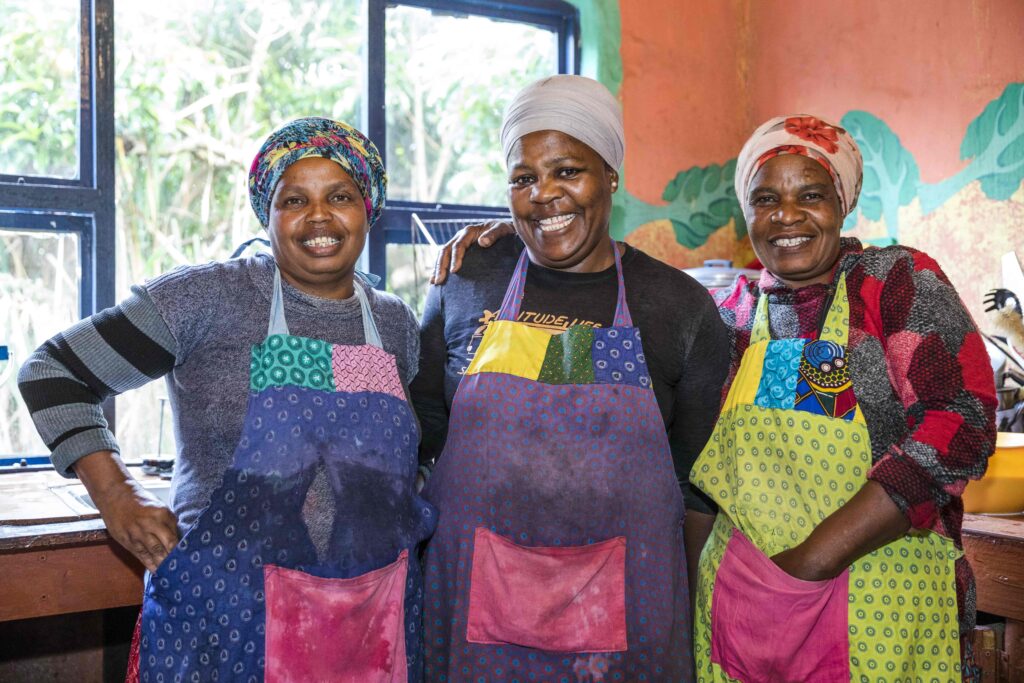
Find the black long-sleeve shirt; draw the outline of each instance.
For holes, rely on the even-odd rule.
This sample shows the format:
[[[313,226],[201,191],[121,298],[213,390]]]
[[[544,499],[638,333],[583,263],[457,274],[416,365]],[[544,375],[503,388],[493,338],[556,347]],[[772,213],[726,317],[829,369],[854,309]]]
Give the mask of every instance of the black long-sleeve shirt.
[[[710,513],[712,507],[700,491],[689,489],[688,473],[713,430],[729,365],[728,335],[710,295],[691,277],[626,244],[622,260],[627,299],[634,325],[639,328],[649,372],[671,446],[676,474],[688,508]],[[476,351],[488,323],[495,319],[523,246],[518,238],[502,239],[489,249],[469,248],[459,272],[451,275],[446,285],[430,288],[422,323],[420,371],[411,387],[412,396],[422,427],[421,462],[429,464],[442,454],[452,402],[461,377]],[[519,321],[561,331],[576,323],[607,327],[613,322],[617,292],[615,267],[596,273],[568,273],[530,264]]]

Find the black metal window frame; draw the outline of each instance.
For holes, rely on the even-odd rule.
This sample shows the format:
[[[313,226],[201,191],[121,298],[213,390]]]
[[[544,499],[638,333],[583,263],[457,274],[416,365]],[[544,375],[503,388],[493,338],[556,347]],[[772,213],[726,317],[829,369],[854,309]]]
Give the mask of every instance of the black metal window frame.
[[[90,215],[77,214],[50,210],[44,211],[36,211],[0,209],[0,232],[10,232],[53,234],[74,234],[78,236],[79,263],[81,270],[81,277],[79,285],[79,316],[85,317],[94,313],[97,272],[95,265],[96,257],[94,239],[94,218]]]
[[[114,110],[113,53],[113,0],[80,0],[79,76],[80,80],[78,177],[73,179],[11,175],[0,175],[0,215],[4,229],[45,233],[75,233],[79,235],[79,257],[82,270],[79,309],[83,318],[113,304],[115,299]]]
[[[369,0],[367,7],[367,57],[365,62],[367,90],[363,115],[367,135],[385,156],[387,147],[385,72],[386,8],[404,6],[428,9],[434,12],[459,16],[478,16],[527,24],[547,29],[555,33],[558,43],[558,73],[578,73],[580,60],[579,39],[579,18],[577,9],[563,0],[375,0]],[[407,244],[411,242],[411,215],[416,212],[422,219],[452,219],[508,215],[507,207],[389,200],[378,224],[369,234],[368,245],[369,271],[385,276],[386,272],[386,244]]]

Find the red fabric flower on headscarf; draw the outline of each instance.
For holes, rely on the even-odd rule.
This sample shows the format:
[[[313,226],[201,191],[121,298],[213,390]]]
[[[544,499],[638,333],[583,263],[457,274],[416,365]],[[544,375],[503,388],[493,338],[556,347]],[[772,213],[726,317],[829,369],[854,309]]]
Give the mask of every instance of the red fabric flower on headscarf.
[[[778,156],[786,154],[794,154],[811,157],[806,147],[798,145],[783,145],[767,151],[762,156],[758,158],[755,164],[755,170],[760,168],[769,160]]]
[[[814,143],[831,154],[837,153],[838,149],[836,142],[840,139],[836,128],[813,116],[788,117],[784,124],[787,132],[800,138]]]

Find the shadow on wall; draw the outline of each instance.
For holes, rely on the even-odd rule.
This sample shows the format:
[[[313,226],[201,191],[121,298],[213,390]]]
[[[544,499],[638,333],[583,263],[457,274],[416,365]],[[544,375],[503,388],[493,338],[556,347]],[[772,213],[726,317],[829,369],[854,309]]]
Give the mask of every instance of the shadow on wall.
[[[991,231],[1006,244],[1002,251],[1024,247],[1016,233],[1024,233],[1024,189],[1024,83],[1012,83],[969,124],[961,145],[961,159],[970,160],[965,169],[936,184],[922,183],[916,160],[882,119],[865,111],[849,111],[840,122],[856,140],[865,159],[864,184],[857,208],[848,218],[843,228],[869,243],[883,245],[898,242],[923,249],[948,264],[952,255],[948,249],[932,249],[936,234],[929,239],[925,233],[938,228],[976,235],[979,230]],[[612,212],[617,236],[676,267],[699,266],[705,258],[731,257],[738,265],[747,265],[754,258],[747,239],[745,223],[733,187],[736,159],[721,166],[694,167],[679,173],[663,190],[664,205],[651,205],[623,191]],[[966,241],[977,253],[983,250],[976,239]],[[935,220],[949,206],[951,215]]]

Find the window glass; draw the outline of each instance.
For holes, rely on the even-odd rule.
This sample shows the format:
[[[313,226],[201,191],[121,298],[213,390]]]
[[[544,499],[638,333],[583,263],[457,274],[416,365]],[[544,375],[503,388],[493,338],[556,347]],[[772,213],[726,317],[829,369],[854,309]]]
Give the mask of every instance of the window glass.
[[[79,177],[79,103],[80,81],[79,64],[81,0],[39,0],[16,2],[0,1],[0,174],[22,176],[39,176],[75,179]]]
[[[0,322],[0,346],[6,346],[8,358],[5,362],[0,352],[0,457],[12,455],[43,455],[49,453],[35,429],[17,387],[16,376],[22,362],[44,341],[79,320],[81,267],[78,235],[73,233],[39,232],[21,232],[10,230],[8,219],[0,218]]]
[[[236,245],[263,232],[249,206],[246,177],[253,157],[267,134],[293,118],[314,115],[336,118],[357,125],[363,95],[364,13],[361,0],[251,2],[246,0],[176,0],[172,2],[116,2],[115,9],[116,108],[117,278],[119,298],[125,297],[130,286],[180,265],[228,258]],[[163,382],[155,382],[117,399],[118,437],[127,457],[170,451],[169,409],[162,408]],[[161,412],[165,418],[161,444],[159,430]]]
[[[557,33],[541,28],[471,16],[447,16],[422,9],[400,6],[386,10],[386,51],[387,149],[390,199],[499,206],[506,205],[505,169],[499,142],[500,126],[505,104],[524,86],[535,79],[558,72]]]
[[[411,307],[418,317],[422,315],[430,280],[439,248],[426,243],[401,244],[388,243],[386,247],[386,253],[388,273],[387,280],[387,290],[400,298]]]

